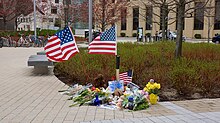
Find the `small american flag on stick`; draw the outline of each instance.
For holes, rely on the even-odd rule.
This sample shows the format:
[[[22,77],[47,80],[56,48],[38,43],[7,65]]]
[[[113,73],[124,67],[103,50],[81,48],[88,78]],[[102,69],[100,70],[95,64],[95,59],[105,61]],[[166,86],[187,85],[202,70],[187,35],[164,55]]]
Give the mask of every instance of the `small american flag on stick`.
[[[71,28],[67,27],[65,29],[58,32],[53,36],[48,39],[48,42],[44,48],[46,52],[47,58],[52,61],[56,62],[60,62],[63,61],[68,60],[72,57],[79,52],[78,48],[75,41],[74,36],[73,36]]]
[[[120,80],[123,80],[124,82],[124,84],[129,84],[127,83],[132,82],[132,73],[133,75],[132,70],[128,70],[127,72],[121,73],[119,75]]]

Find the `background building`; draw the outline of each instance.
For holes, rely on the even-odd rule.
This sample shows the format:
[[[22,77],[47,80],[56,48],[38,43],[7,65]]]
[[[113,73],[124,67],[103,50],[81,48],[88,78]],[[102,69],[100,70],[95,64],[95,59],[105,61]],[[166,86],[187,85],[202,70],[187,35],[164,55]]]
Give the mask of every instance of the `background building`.
[[[156,31],[160,32],[161,30],[160,21],[161,18],[152,13],[157,13],[159,16],[162,12],[163,11],[159,8],[155,8],[150,4],[146,4],[147,6],[143,5],[145,4],[139,4],[141,3],[137,0],[131,0],[132,4],[124,11],[128,11],[129,15],[123,15],[120,22],[118,22],[118,36],[120,36],[120,33],[125,33],[127,37],[128,36],[132,36],[133,34],[138,32],[137,31],[138,27],[142,27],[143,29],[143,34],[151,33],[154,37]],[[211,1],[207,4],[205,8],[192,10],[194,11],[193,12],[190,16],[192,16],[184,19],[184,29],[183,33],[186,37],[190,38],[194,38],[195,34],[200,34],[203,38],[207,38],[208,36],[208,30],[210,27],[210,35],[211,37],[218,33],[220,34],[220,0],[209,0]],[[177,15],[178,14],[170,12],[165,19],[167,20],[167,23],[171,23],[172,21],[176,19]],[[176,31],[176,22],[175,22],[170,25],[167,25],[167,30],[174,31]],[[201,6],[202,2],[196,2],[192,4],[195,6]]]
[[[61,28],[62,23],[61,18],[62,13],[61,10],[63,6],[63,0],[43,0],[38,3],[38,6],[41,11],[43,11],[43,15],[41,12],[37,11],[36,12],[36,28],[39,29],[46,29],[57,30],[60,28]],[[23,15],[23,14],[18,17],[17,20],[17,21],[19,24],[17,29],[18,31],[23,30],[27,31],[29,30],[34,31],[34,19],[33,12],[32,12],[26,16]]]

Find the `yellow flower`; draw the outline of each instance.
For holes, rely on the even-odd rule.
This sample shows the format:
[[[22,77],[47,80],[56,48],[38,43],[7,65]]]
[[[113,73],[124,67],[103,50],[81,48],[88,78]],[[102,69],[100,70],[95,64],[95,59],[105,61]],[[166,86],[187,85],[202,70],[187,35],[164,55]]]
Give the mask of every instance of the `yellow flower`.
[[[100,89],[98,88],[96,88],[96,92],[100,92]]]
[[[160,84],[148,82],[148,83],[144,89],[144,91],[145,91],[149,92],[152,88],[152,90],[158,88],[156,89],[160,89]]]
[[[155,88],[160,89],[160,84],[154,83],[155,87]]]

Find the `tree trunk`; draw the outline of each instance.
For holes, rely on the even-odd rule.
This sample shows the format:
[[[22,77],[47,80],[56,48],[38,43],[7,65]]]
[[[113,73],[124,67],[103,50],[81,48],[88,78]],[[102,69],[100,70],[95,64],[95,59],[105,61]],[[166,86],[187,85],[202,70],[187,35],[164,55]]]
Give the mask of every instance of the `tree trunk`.
[[[210,29],[208,29],[208,43],[210,43]]]
[[[208,17],[208,43],[210,43],[210,34],[211,26],[210,21],[210,17]]]
[[[178,6],[179,10],[178,8],[178,12],[177,23],[178,21],[177,26],[177,38],[176,43],[175,54],[175,58],[180,58],[182,55],[182,43],[183,27],[184,20],[185,8],[185,1],[183,0],[179,0],[180,4]]]
[[[7,24],[6,17],[3,17],[3,24],[4,22],[3,30],[5,31],[7,27]]]
[[[106,17],[105,13],[106,9],[105,11],[106,4],[106,0],[101,1],[103,2],[102,7],[102,25],[101,29],[103,33],[105,30],[105,17]]]
[[[103,33],[105,31],[105,27],[103,23],[102,25],[101,30]]]
[[[164,7],[166,7],[164,3],[162,6],[162,40],[164,41],[166,38],[166,33],[165,35],[166,29],[165,30],[166,23],[166,8]]]
[[[17,19],[16,17],[15,22],[15,30],[17,31],[18,24]]]

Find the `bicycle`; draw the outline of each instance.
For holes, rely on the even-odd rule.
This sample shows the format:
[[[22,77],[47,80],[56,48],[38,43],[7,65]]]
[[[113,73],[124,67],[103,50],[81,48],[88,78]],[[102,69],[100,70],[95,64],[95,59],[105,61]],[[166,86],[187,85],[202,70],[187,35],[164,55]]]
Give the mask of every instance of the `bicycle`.
[[[19,47],[24,46],[29,47],[29,43],[26,39],[25,37],[24,39],[22,34],[20,38],[19,38],[17,42]]]
[[[1,37],[3,40],[3,46],[12,47],[12,46],[16,45],[16,41],[12,40],[12,37],[9,35],[6,36],[8,37]]]

